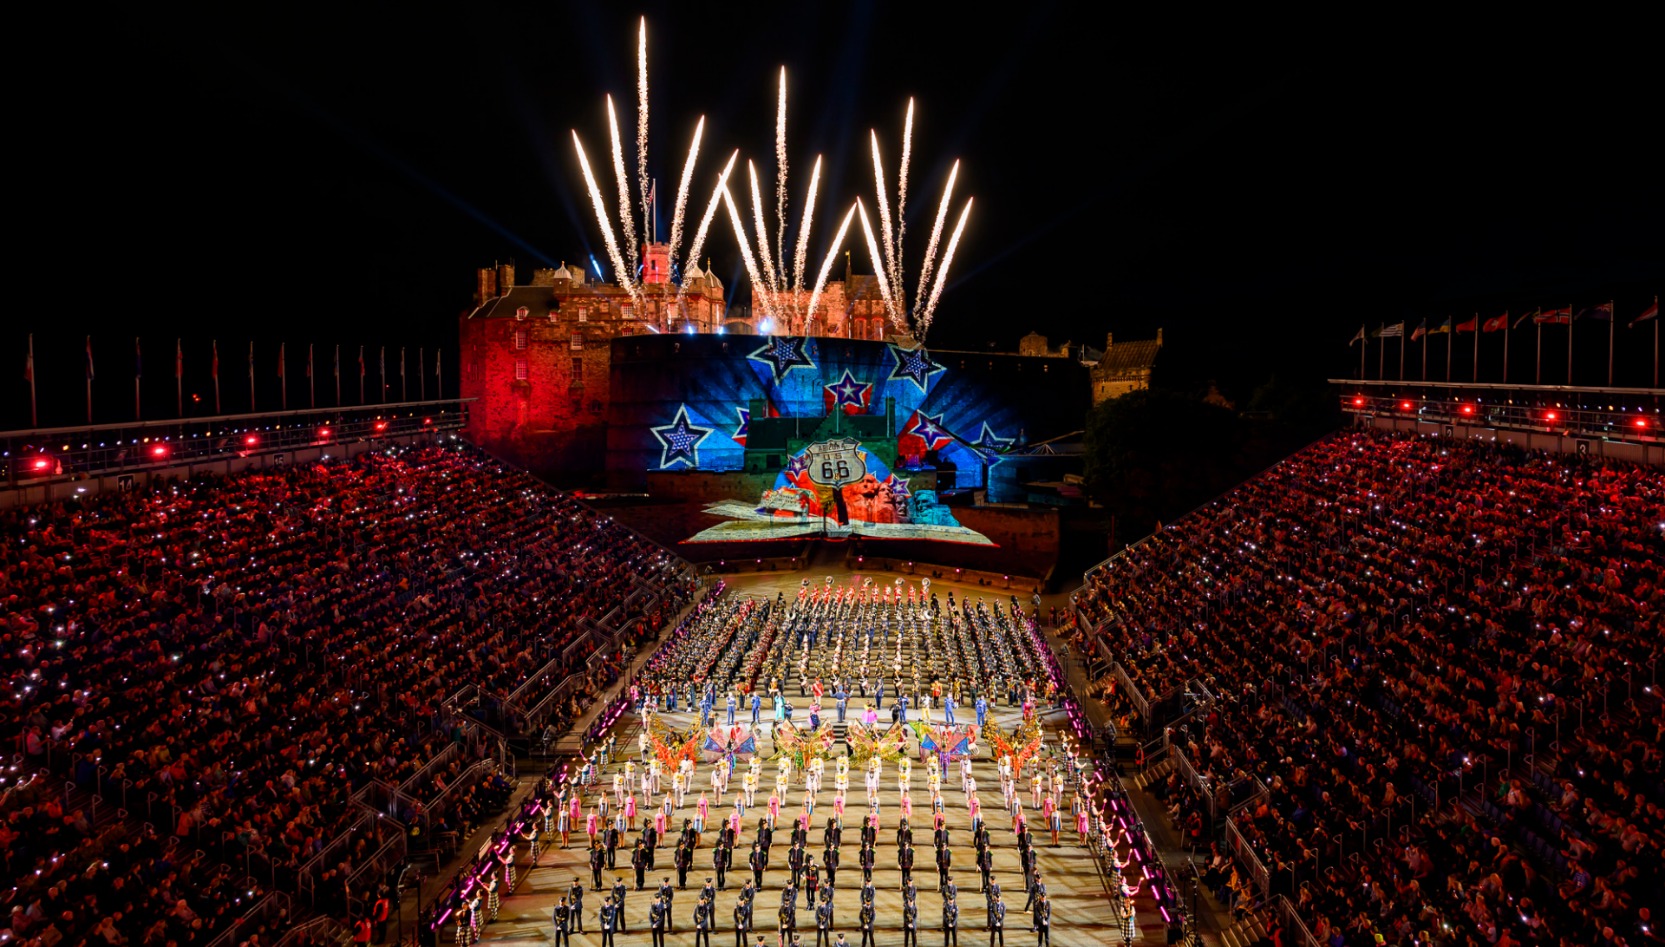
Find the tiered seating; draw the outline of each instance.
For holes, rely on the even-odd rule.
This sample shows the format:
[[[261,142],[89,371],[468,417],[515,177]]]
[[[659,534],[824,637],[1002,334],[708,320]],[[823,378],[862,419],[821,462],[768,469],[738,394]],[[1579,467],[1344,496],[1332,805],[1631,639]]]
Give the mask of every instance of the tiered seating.
[[[1274,890],[1289,892],[1320,938],[1459,941],[1470,934],[1528,942],[1604,943],[1604,927],[1631,933],[1660,878],[1662,741],[1665,725],[1651,675],[1660,654],[1665,597],[1665,476],[1659,469],[1521,452],[1480,444],[1352,431],[1321,442],[1133,548],[1093,577],[1077,602],[1141,690],[1153,698],[1197,679],[1221,697],[1201,728],[1194,717],[1175,736],[1195,765],[1221,787],[1262,778],[1270,790],[1233,819],[1269,867]]]
[[[501,696],[560,654],[594,620],[621,606],[642,582],[667,589],[651,622],[686,596],[688,586],[675,559],[565,496],[461,446],[390,450],[354,460],[198,479],[132,493],[6,512],[0,520],[0,674],[6,733],[20,749],[20,770],[58,770],[155,829],[152,846],[177,836],[181,852],[204,848],[217,863],[253,867],[255,878],[289,888],[301,866],[360,815],[350,796],[373,779],[397,788],[459,733],[441,713],[446,696],[466,682]],[[234,919],[260,888],[227,870],[238,881],[235,897],[199,876],[166,912],[193,930]],[[29,881],[13,898],[26,906],[79,841],[66,836],[62,844],[31,844],[11,853],[11,873]],[[123,937],[144,938],[148,896],[134,895],[135,907],[113,922]],[[157,888],[135,859],[120,860],[130,891]],[[111,910],[75,910],[71,939],[104,922]],[[447,797],[465,809],[492,795],[473,791]],[[439,787],[430,778],[406,788],[419,800]],[[24,800],[7,796],[8,821]],[[430,818],[466,820],[470,815],[438,812]],[[588,653],[569,655],[573,671]]]

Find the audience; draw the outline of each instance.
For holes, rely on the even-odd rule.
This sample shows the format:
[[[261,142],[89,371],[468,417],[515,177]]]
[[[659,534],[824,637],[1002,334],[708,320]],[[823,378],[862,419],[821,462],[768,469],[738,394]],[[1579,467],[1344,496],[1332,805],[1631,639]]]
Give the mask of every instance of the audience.
[[[1654,682],[1665,629],[1665,475],[1657,468],[1446,439],[1358,431],[1327,438],[1137,545],[1091,576],[1079,597],[1078,648],[1099,635],[1139,689],[1153,701],[1197,680],[1220,700],[1170,735],[1215,791],[1266,783],[1232,818],[1269,871],[1272,893],[1288,894],[1321,943],[1640,943],[1655,942],[1644,911],[1658,890],[1665,825],[1661,783],[1665,722]],[[1180,826],[1195,826],[1204,800],[1192,791],[1173,810]]]
[[[124,808],[128,836],[148,854],[102,869],[90,854],[113,842],[76,815],[57,812],[61,794],[39,800],[12,787],[4,799],[8,875],[23,882],[10,894],[27,928],[30,906],[54,889],[106,895],[56,921],[63,937],[146,942],[181,927],[210,933],[245,910],[260,888],[231,864],[283,889],[360,814],[350,797],[375,779],[421,802],[439,794],[441,772],[411,781],[426,760],[467,734],[446,698],[467,683],[500,700],[580,638],[584,620],[641,618],[655,631],[692,588],[682,563],[587,507],[465,447],[395,448],[353,459],[193,479],[0,513],[0,698],[7,732],[30,770],[53,772],[102,797],[105,814]],[[485,786],[446,797],[462,811],[426,814],[466,825],[495,791]],[[564,700],[551,724],[569,724],[597,692],[589,687]],[[585,664],[593,637],[552,678],[551,685]],[[214,858],[212,866],[167,853],[202,849]],[[111,874],[130,892],[111,905]]]

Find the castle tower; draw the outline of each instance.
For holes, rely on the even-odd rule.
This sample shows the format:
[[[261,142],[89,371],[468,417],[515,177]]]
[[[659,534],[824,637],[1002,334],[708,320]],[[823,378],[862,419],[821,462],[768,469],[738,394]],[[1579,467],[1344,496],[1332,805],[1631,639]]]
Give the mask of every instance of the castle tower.
[[[670,282],[671,271],[669,259],[669,244],[648,242],[644,245],[642,256],[642,269],[640,282],[644,285],[661,284]]]

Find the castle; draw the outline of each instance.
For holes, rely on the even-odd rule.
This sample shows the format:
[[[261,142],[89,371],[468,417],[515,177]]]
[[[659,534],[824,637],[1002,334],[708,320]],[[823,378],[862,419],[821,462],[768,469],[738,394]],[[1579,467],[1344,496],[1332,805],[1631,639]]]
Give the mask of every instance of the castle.
[[[627,381],[619,373],[617,344],[653,336],[667,337],[653,351],[682,348],[670,339],[686,335],[717,338],[718,356],[732,356],[742,368],[762,336],[852,340],[912,349],[914,340],[890,331],[875,277],[849,274],[824,286],[811,326],[804,323],[808,292],[776,303],[776,316],[726,304],[724,282],[713,272],[690,262],[674,283],[667,244],[648,243],[643,248],[640,280],[634,294],[624,286],[592,279],[577,264],[535,269],[529,285],[518,285],[513,263],[478,269],[473,307],[460,318],[460,394],[472,399],[467,432],[473,442],[540,473],[590,474],[600,470],[610,449],[609,416],[621,396],[628,402],[643,397],[642,386],[656,383],[634,372]],[[1066,344],[1055,351],[1044,337],[1032,333],[1021,341],[1019,355],[1042,358],[1040,370],[1053,358],[1075,363],[1090,374],[1092,404],[1148,385],[1151,366],[1161,346],[1160,330],[1156,339],[1117,343],[1108,335],[1104,352]],[[696,393],[669,388],[687,385],[664,372],[651,398],[685,400]],[[614,394],[622,384],[631,390]]]

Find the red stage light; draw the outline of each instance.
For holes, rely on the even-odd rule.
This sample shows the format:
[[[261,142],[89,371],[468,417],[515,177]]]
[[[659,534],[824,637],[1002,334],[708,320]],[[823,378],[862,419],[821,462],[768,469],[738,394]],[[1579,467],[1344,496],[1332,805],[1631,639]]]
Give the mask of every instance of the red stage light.
[[[378,433],[383,432],[388,428],[388,422],[384,421],[376,421],[373,426],[373,430]]]
[[[432,423],[431,418],[424,418],[423,423],[425,425],[429,425]]]
[[[38,470],[46,470],[50,465],[50,460],[44,457],[38,457],[33,462],[33,469]]]
[[[1402,410],[1411,410],[1413,406],[1412,402],[1408,401],[1402,401],[1400,405]]]
[[[331,432],[328,425],[322,425],[318,431],[319,437],[325,439],[329,438]]]
[[[1551,411],[1546,413],[1546,420],[1551,421],[1557,420],[1557,412]]]
[[[151,452],[152,456],[158,458],[165,458],[168,454],[168,448],[162,444],[158,444],[152,447]]]
[[[1639,418],[1634,421],[1635,426],[1638,428],[1647,428],[1647,420],[1643,418]]]
[[[1471,415],[1475,412],[1473,406],[1464,404],[1461,408],[1462,415]]]
[[[1364,397],[1355,397],[1352,403],[1356,406],[1362,406],[1364,403]]]
[[[249,447],[255,447],[258,443],[258,436],[251,434],[244,437],[244,444]]]

